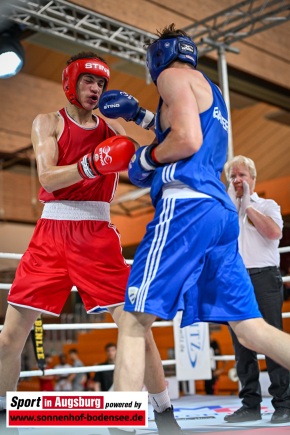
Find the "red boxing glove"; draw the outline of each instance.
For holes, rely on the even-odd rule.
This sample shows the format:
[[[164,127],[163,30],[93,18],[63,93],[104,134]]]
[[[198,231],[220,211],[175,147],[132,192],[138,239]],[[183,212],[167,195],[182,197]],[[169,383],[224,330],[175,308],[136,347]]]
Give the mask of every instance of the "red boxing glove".
[[[129,137],[120,135],[116,135],[107,139],[99,144],[94,151],[86,155],[78,161],[77,166],[80,176],[85,179],[91,179],[101,175],[104,175],[123,171],[128,169],[129,162],[137,149],[139,148],[139,144]]]

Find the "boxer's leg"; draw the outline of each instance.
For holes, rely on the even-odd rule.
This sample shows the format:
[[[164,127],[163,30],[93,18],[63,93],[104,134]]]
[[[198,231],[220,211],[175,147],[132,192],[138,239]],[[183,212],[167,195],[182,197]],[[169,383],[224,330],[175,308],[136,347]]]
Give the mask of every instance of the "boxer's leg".
[[[8,305],[8,307],[4,324],[0,337],[0,409],[1,407],[1,397],[2,399],[2,404],[7,391],[15,391],[16,389],[21,367],[21,354],[29,334],[33,326],[34,322],[40,313],[37,311],[25,308]]]
[[[266,355],[288,370],[290,370],[290,335],[270,325],[262,318],[252,318],[245,320],[232,322],[228,322],[234,331],[239,341],[243,346],[262,354]]]
[[[145,371],[144,382],[149,393],[156,394],[166,390],[166,386],[163,367],[161,361],[160,355],[155,342],[153,336],[151,329],[145,334]],[[123,305],[109,309],[115,322],[118,326],[120,316],[123,311]],[[171,406],[170,400],[168,395],[168,406]],[[139,381],[143,384],[143,378]]]

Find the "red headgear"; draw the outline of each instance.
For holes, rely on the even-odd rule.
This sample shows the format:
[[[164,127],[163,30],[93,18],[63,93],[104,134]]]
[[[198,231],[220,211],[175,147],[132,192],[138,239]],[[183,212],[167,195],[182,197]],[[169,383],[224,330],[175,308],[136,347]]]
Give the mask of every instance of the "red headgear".
[[[78,79],[81,74],[93,74],[104,78],[106,82],[105,88],[107,87],[110,77],[110,71],[108,65],[96,58],[84,58],[82,59],[78,59],[72,62],[63,70],[62,79],[63,88],[66,96],[69,101],[73,104],[81,108],[82,107],[78,100],[77,93],[77,83]]]

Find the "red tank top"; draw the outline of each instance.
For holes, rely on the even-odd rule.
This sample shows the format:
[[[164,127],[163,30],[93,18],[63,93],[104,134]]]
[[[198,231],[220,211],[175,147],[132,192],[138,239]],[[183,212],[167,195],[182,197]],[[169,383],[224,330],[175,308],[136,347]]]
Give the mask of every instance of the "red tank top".
[[[75,163],[86,154],[93,151],[97,145],[109,137],[117,135],[102,118],[94,115],[96,122],[96,126],[92,128],[83,128],[72,119],[68,115],[64,108],[58,111],[64,121],[64,129],[58,141],[59,155],[57,166],[63,166]],[[68,187],[49,193],[41,187],[39,194],[39,200],[43,202],[58,200],[83,201],[97,201],[112,202],[118,182],[119,174],[109,174],[89,180],[82,180]]]

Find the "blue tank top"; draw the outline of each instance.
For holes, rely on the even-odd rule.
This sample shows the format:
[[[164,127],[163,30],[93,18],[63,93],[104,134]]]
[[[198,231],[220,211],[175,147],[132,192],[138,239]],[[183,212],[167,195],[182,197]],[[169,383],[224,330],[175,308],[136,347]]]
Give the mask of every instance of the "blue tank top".
[[[214,84],[205,76],[211,87],[213,95],[213,102],[210,108],[204,112],[200,114],[200,118],[203,135],[203,142],[201,148],[193,155],[185,159],[166,165],[157,168],[154,175],[151,188],[151,196],[154,206],[162,194],[162,188],[164,184],[175,181],[179,181],[199,192],[206,194],[222,202],[225,207],[236,212],[235,206],[227,194],[225,186],[220,178],[227,157],[228,137],[228,117],[226,105],[218,87]],[[156,114],[155,133],[159,144],[163,141],[171,129],[169,128],[163,132],[160,127],[160,110],[162,103],[162,99],[160,99]]]

